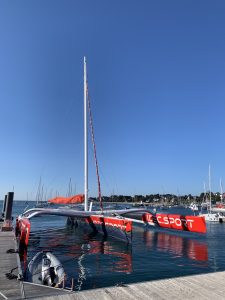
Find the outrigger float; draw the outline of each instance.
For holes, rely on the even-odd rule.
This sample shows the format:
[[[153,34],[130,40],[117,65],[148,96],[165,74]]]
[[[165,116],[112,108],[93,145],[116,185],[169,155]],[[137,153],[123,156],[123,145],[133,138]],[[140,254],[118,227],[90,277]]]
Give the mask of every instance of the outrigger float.
[[[86,58],[84,58],[84,195],[82,194],[68,198],[60,197],[49,200],[49,202],[58,203],[80,203],[84,202],[84,211],[72,209],[58,208],[35,208],[25,211],[22,215],[18,217],[16,229],[17,233],[20,237],[20,242],[21,248],[25,248],[28,246],[30,230],[30,219],[36,216],[45,215],[50,215],[63,216],[67,217],[67,223],[73,226],[84,226],[95,232],[99,232],[107,236],[111,236],[127,242],[127,243],[131,243],[132,239],[132,227],[134,223],[140,223],[146,225],[154,226],[171,229],[202,233],[206,232],[205,218],[197,216],[188,216],[169,214],[153,213],[146,209],[141,209],[109,210],[103,210],[103,206],[101,196],[101,191],[99,174],[93,125],[92,116],[88,91],[87,79]],[[88,207],[88,123],[88,112],[89,114],[89,120],[92,138],[98,186],[98,194],[101,210],[99,211],[91,211],[91,207]]]

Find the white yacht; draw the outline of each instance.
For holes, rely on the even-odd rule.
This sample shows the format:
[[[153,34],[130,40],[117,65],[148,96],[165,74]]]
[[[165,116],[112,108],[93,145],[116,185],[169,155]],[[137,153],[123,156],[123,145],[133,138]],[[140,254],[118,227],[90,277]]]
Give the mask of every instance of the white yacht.
[[[220,213],[216,212],[213,212],[212,208],[211,199],[211,179],[210,164],[209,166],[209,199],[209,206],[207,212],[204,213],[200,212],[199,216],[204,216],[206,222],[220,222],[222,223],[224,218],[223,217]]]

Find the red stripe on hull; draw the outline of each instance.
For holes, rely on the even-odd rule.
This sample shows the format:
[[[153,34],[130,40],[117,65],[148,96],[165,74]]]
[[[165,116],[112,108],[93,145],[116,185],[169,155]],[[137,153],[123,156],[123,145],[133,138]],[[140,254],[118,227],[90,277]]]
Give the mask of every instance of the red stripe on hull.
[[[85,219],[89,220],[87,221],[90,222],[89,219],[96,225],[103,225],[112,227],[117,228],[123,231],[128,233],[132,231],[132,221],[123,219],[119,219],[111,217],[100,216],[96,215],[92,215],[89,217]]]

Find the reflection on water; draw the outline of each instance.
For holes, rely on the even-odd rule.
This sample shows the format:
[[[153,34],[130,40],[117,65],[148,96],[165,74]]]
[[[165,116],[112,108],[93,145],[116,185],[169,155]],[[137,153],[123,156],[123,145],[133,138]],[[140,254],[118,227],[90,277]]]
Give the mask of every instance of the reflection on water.
[[[179,258],[178,264],[183,266],[188,264],[193,267],[193,262],[200,262],[202,267],[207,267],[208,263],[208,247],[206,241],[199,241],[195,239],[149,229],[138,228],[138,230],[134,231],[133,244],[131,245],[108,238],[105,238],[98,234],[84,234],[80,229],[69,229],[64,228],[49,231],[33,232],[30,237],[30,243],[28,251],[28,261],[38,252],[42,250],[47,251],[51,250],[63,264],[67,277],[67,285],[70,285],[71,279],[74,279],[76,290],[110,285],[122,282],[131,282],[138,281],[139,277],[141,280],[154,279],[166,276],[162,272],[162,266],[167,269],[165,258],[170,259]],[[159,267],[154,270],[153,259],[162,259],[157,263],[162,265]]]
[[[166,252],[170,252],[174,254],[179,257],[187,257],[190,259],[200,261],[208,261],[208,248],[206,242],[199,242],[195,240],[188,238],[188,239],[183,237],[171,234],[168,234],[164,232],[157,232],[146,230],[143,235],[143,240],[146,246],[149,248],[155,247],[156,251]]]
[[[128,274],[132,272],[132,250],[131,246],[125,243],[112,240],[97,234],[85,234],[77,228],[78,229],[59,229],[55,230],[31,233],[30,238],[30,244],[28,250],[28,261],[39,251],[53,251],[62,263],[67,274],[67,282],[69,282],[71,278],[74,278],[76,283],[76,289],[80,290],[83,284],[86,279],[90,280],[95,272],[99,277],[104,273],[124,273]]]

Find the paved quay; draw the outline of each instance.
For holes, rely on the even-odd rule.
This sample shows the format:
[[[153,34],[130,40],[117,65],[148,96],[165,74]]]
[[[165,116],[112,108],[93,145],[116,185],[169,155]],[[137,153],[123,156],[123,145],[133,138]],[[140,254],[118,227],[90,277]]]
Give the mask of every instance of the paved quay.
[[[221,300],[225,300],[225,272],[218,272],[215,273],[196,275],[153,281],[142,282],[119,287],[113,287],[89,290],[74,293],[66,295],[61,295],[49,297],[37,297],[34,299],[51,300],[140,300],[157,300],[192,299],[205,299],[210,300],[214,299]]]
[[[16,268],[17,269],[13,270],[12,274],[17,276],[18,274],[18,268],[17,257],[16,253],[7,253],[7,250],[12,249],[16,250],[15,249],[16,244],[14,232],[1,232],[0,230],[0,271],[1,269],[0,276],[0,299],[17,299],[21,298],[21,292],[20,281],[13,279],[9,280],[6,276],[7,272],[9,274],[12,269]],[[1,226],[0,229],[1,231]]]

